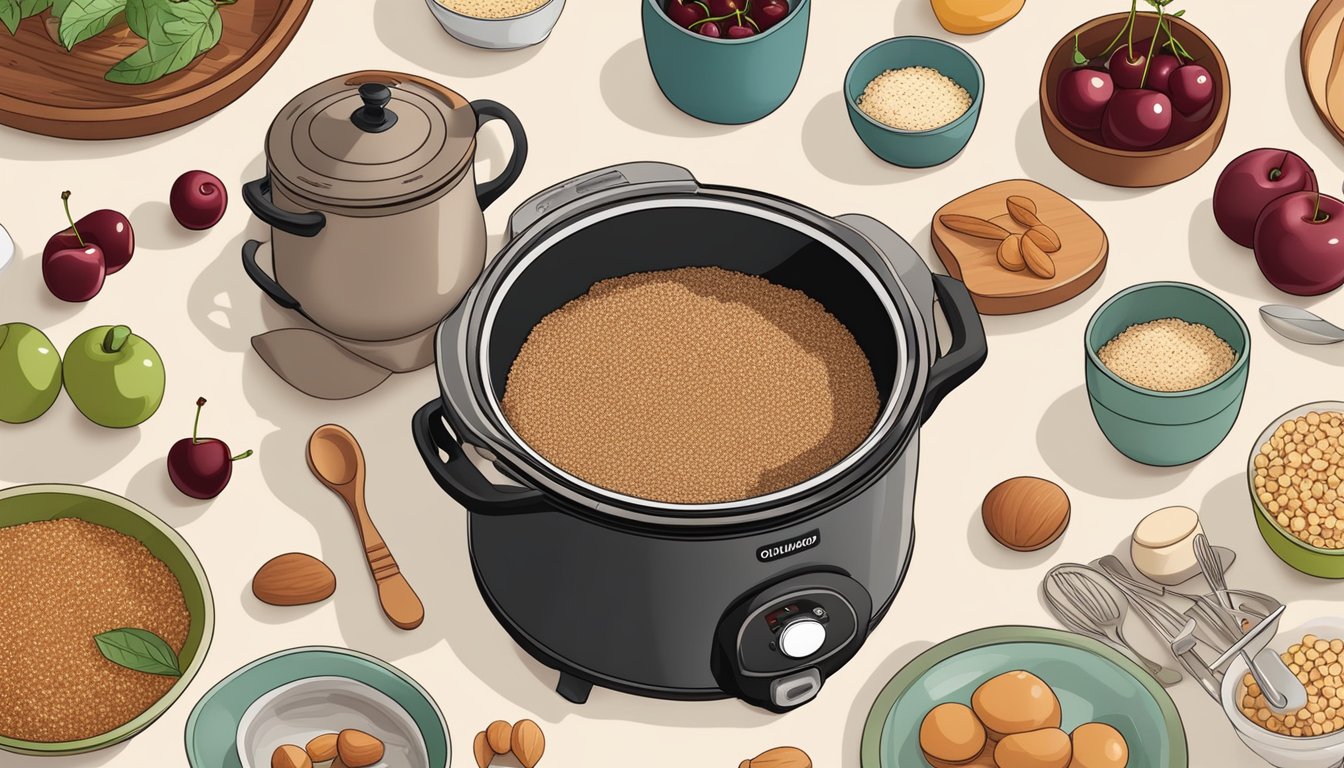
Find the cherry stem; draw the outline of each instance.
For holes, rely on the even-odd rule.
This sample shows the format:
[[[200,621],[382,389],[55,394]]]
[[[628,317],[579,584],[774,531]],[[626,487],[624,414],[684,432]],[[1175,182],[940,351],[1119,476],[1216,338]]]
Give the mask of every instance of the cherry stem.
[[[1316,197],[1315,208],[1312,219],[1312,223],[1324,223],[1330,219],[1330,215],[1328,213],[1324,213],[1320,210],[1321,196],[1318,191]]]
[[[230,461],[235,462],[240,460],[245,459],[253,455],[253,450],[248,450],[235,456],[231,457]]]
[[[74,232],[81,247],[86,247],[86,244],[79,232],[76,226],[73,218],[70,212],[69,203],[71,192],[67,190],[62,192],[61,196],[67,218],[70,224],[71,228]]]
[[[1278,181],[1283,175],[1283,171],[1279,168],[1273,168],[1269,173],[1267,178],[1271,181]]]
[[[204,397],[200,397],[196,402],[197,407],[193,429],[192,438],[193,444],[197,444],[199,442],[198,437],[198,429],[202,408],[207,402]]]
[[[1158,26],[1150,43],[1150,48],[1148,52],[1140,82],[1140,89],[1146,85],[1146,80],[1154,55],[1158,38],[1158,32],[1161,29],[1163,17],[1163,6],[1158,4]]]

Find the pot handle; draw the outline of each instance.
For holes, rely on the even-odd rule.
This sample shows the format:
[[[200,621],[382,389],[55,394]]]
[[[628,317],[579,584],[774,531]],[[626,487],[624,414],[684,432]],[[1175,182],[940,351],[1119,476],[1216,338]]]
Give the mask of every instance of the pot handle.
[[[307,317],[303,310],[299,301],[287,291],[270,275],[259,265],[257,258],[257,253],[262,243],[255,240],[248,240],[242,247],[242,261],[245,272],[253,281],[270,299],[283,308],[294,310]]]
[[[970,293],[963,282],[946,275],[933,275],[934,290],[951,332],[952,342],[946,354],[933,363],[931,368],[922,409],[922,422],[926,422],[947,395],[971,377],[986,361],[988,350],[987,340],[981,320]]]
[[[543,493],[532,489],[510,490],[494,485],[480,472],[466,455],[462,447],[448,431],[444,421],[443,403],[439,398],[422,407],[413,415],[412,430],[415,443],[426,466],[443,490],[470,512],[493,514],[515,514],[539,511],[545,507]],[[440,449],[448,454],[448,461],[443,461],[439,455]]]
[[[516,208],[509,221],[508,237],[512,238],[527,229],[546,214],[557,208],[597,192],[616,187],[649,184],[665,184],[674,192],[691,194],[700,189],[699,184],[689,170],[672,164],[659,162],[631,162],[598,169],[564,181],[538,192]]]
[[[528,144],[526,134],[521,122],[514,112],[504,105],[494,101],[481,99],[471,102],[471,106],[476,113],[478,131],[487,123],[496,119],[504,121],[510,132],[513,143],[512,154],[503,172],[494,179],[478,185],[476,190],[479,203],[483,211],[511,187],[520,175],[528,157]]]
[[[261,178],[244,184],[242,189],[244,202],[256,217],[275,228],[292,235],[303,237],[313,237],[320,233],[325,226],[326,220],[323,213],[314,211],[301,213],[297,213],[281,209],[274,204],[271,194],[271,178],[269,174]]]

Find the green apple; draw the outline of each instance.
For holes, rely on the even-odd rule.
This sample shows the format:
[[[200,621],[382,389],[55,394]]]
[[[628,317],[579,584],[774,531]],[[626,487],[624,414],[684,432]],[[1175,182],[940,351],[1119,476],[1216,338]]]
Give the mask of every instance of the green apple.
[[[62,372],[61,359],[56,348],[41,330],[23,323],[0,324],[0,421],[17,424],[31,421],[41,416],[53,405],[61,389]]]
[[[95,327],[78,336],[66,350],[64,371],[66,391],[79,410],[90,420],[104,427],[127,428],[141,424],[155,413],[163,399],[166,383],[164,367],[159,354],[146,340],[132,333],[130,328],[120,325]]]

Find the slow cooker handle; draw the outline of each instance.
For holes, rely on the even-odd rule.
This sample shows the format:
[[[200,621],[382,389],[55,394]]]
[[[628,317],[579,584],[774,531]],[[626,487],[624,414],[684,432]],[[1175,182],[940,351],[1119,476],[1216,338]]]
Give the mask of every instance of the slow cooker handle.
[[[271,178],[269,174],[262,178],[243,184],[243,198],[245,203],[256,217],[275,228],[292,235],[303,237],[314,237],[322,231],[326,223],[324,213],[314,211],[296,213],[282,209],[274,204],[271,194]]]
[[[436,481],[449,495],[470,512],[490,514],[518,514],[540,511],[546,508],[543,493],[533,489],[511,490],[494,485],[473,464],[457,441],[448,431],[444,423],[443,402],[437,399],[417,410],[412,421],[412,433],[422,459]],[[440,449],[448,454],[448,461],[444,462],[439,455]]]
[[[504,121],[510,132],[513,143],[512,154],[504,170],[496,178],[478,185],[476,191],[480,207],[484,210],[508,190],[520,176],[528,156],[528,143],[525,131],[521,122],[514,112],[504,105],[494,101],[481,99],[470,103],[477,116],[477,128],[478,132],[486,123],[496,119]]]
[[[922,422],[927,421],[945,397],[974,374],[985,362],[988,350],[987,340],[981,320],[970,293],[963,282],[946,275],[934,275],[934,290],[951,332],[952,342],[947,352],[932,364],[922,408]]]

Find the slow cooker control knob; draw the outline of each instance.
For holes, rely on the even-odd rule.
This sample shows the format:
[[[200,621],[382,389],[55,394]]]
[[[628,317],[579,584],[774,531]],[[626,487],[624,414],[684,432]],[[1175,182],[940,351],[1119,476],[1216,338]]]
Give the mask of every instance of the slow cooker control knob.
[[[794,659],[804,659],[814,654],[822,648],[826,639],[826,627],[819,621],[810,617],[803,617],[789,623],[780,630],[778,645],[779,649],[784,655]]]

